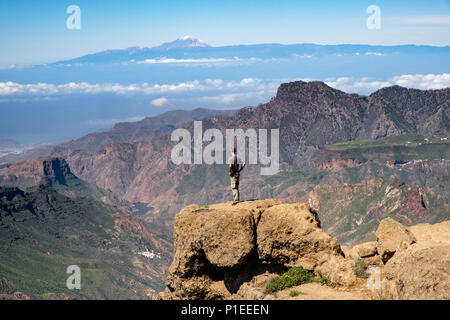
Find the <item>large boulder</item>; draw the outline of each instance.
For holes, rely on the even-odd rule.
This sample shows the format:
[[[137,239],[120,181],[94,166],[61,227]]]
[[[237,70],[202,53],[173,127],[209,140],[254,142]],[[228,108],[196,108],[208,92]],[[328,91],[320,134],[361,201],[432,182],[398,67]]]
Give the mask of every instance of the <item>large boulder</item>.
[[[356,245],[352,248],[345,247],[345,251],[343,247],[343,250],[346,257],[351,257],[354,261],[362,259],[366,267],[373,265],[382,265],[383,263],[380,256],[378,255],[377,248],[377,241],[370,241],[372,242],[367,242]]]
[[[450,265],[450,243],[432,241],[428,240],[415,243],[407,248],[397,251],[384,267],[384,277],[381,284],[381,297],[387,299],[442,299],[446,300],[450,299],[450,279],[449,275]]]
[[[282,202],[270,199],[258,201],[245,202],[234,206],[230,203],[207,206],[191,205],[183,209],[174,219],[174,258],[170,267],[166,283],[167,287],[166,293],[159,296],[166,298],[213,299],[223,298],[229,295],[232,288],[226,289],[233,285],[233,279],[229,279],[228,274],[232,271],[244,266],[255,252],[255,235],[256,225],[261,213],[267,208]]]
[[[280,263],[286,266],[301,266],[309,270],[319,270],[337,284],[349,285],[355,280],[355,276],[352,270],[353,266],[351,261],[345,260],[344,255],[337,240],[332,237],[321,229],[319,220],[316,212],[307,205],[302,203],[278,205],[265,210],[257,227],[257,245],[258,257],[262,262],[276,263]]]
[[[419,224],[408,228],[414,238],[415,242],[411,243],[410,235],[408,232],[409,245],[398,246],[397,250],[390,260],[385,264],[383,272],[384,276],[381,282],[381,297],[388,299],[450,299],[450,278],[449,274],[450,266],[450,221],[445,221],[434,225],[428,224]],[[404,227],[398,229],[404,235]]]
[[[231,267],[241,265],[254,249],[254,239],[253,234],[255,227],[253,216],[251,211],[239,208],[233,211],[233,214],[227,214],[227,210],[219,211],[214,209],[191,205],[182,210],[183,211],[174,218],[174,244],[177,249],[175,252],[174,261],[177,271],[183,273],[197,271],[198,267],[192,264],[200,256],[204,254],[209,263],[217,267]]]
[[[359,257],[364,258],[370,257],[376,255],[377,253],[377,242],[375,241],[370,241],[372,242],[367,242],[359,244],[353,247],[352,249]]]
[[[379,226],[376,232],[377,242],[377,251],[383,261],[383,262],[387,262],[394,254],[399,248],[404,248],[416,242],[416,240],[413,234],[408,228],[391,218],[386,218],[381,221]]]

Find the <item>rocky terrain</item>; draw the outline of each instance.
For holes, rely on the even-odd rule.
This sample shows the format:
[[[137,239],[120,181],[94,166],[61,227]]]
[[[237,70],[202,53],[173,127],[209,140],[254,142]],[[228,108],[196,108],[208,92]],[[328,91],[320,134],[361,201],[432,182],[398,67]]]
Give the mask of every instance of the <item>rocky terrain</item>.
[[[322,284],[311,283],[292,288],[300,291],[299,299],[450,299],[450,220],[436,224],[419,224],[409,228],[390,218],[382,220],[376,232],[376,240],[351,247],[343,246],[320,228],[320,221],[316,211],[304,203],[283,204],[280,200],[269,199],[263,200],[242,202],[235,206],[228,203],[206,206],[190,205],[176,215],[174,222],[174,258],[169,270],[165,291],[159,294],[159,299],[287,299],[286,291],[269,293],[265,290],[270,281],[290,268],[300,266],[307,270],[319,272],[326,280]],[[380,276],[362,275],[366,272],[371,273],[375,266]],[[362,270],[357,269],[362,262]]]

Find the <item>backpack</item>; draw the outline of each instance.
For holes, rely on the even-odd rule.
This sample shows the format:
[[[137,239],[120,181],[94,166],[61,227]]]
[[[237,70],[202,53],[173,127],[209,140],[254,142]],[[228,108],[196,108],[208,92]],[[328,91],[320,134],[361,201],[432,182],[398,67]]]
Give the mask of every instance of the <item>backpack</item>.
[[[239,169],[238,159],[237,156],[233,156],[233,163],[231,163],[231,176],[234,176],[239,175],[240,170]]]

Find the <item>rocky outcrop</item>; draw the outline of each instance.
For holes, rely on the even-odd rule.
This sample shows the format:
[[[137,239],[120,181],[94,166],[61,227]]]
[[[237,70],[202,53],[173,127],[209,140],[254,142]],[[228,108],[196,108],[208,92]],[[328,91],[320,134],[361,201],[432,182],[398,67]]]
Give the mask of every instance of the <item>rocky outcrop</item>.
[[[355,246],[352,249],[359,257],[364,258],[374,256],[376,253],[377,255],[377,242],[367,242]]]
[[[383,263],[380,256],[377,251],[377,241],[370,241],[372,242],[367,242],[359,244],[351,248],[347,246],[342,246],[342,249],[346,257],[353,259],[353,261],[357,261],[361,259],[366,267],[373,266],[381,266]]]
[[[58,192],[72,198],[78,198],[85,197],[94,199],[105,203],[123,207],[130,205],[120,200],[112,193],[80,179],[72,173],[71,169],[65,159],[60,157],[35,159],[7,166],[0,168],[0,185],[4,185],[10,187],[16,187],[25,190],[32,187],[36,187],[40,185],[48,185],[54,188]]]
[[[448,220],[443,222],[435,224],[431,224],[425,223],[414,225],[409,228],[413,234],[417,241],[433,241],[441,243],[450,243],[450,221]]]
[[[352,261],[345,258],[338,242],[320,229],[320,223],[316,212],[304,203],[283,204],[278,200],[269,199],[243,202],[235,206],[228,203],[206,206],[191,205],[182,210],[174,219],[174,259],[169,269],[165,292],[160,294],[161,299],[218,299],[241,298],[261,298],[263,294],[252,289],[251,283],[266,279],[292,266],[301,266],[309,270],[318,270],[336,284],[344,286],[351,285],[355,280]]]
[[[387,218],[381,221],[377,231],[377,241],[362,243],[351,248],[343,247],[346,257],[356,260],[361,259],[367,267],[372,266],[377,266],[381,269],[379,287],[373,292],[375,298],[390,299],[450,299],[450,221],[446,221],[432,225],[428,224],[420,224],[410,227],[406,227],[391,218]]]
[[[322,230],[316,211],[304,203],[283,204],[280,200],[269,199],[242,202],[234,206],[229,202],[207,206],[192,205],[185,208],[174,218],[174,259],[169,269],[165,291],[159,294],[158,299],[273,299],[278,296],[265,293],[265,287],[270,280],[294,266],[301,266],[306,269],[318,271],[337,286],[336,297],[354,294],[359,297],[381,299],[450,299],[450,221],[433,225],[423,224],[407,227],[390,218],[382,220],[377,231],[377,240],[359,244],[351,248],[346,246],[341,247],[338,241]],[[373,274],[380,276],[374,287],[365,283],[374,280]],[[373,269],[361,270],[361,265]],[[379,273],[371,273],[376,267]]]

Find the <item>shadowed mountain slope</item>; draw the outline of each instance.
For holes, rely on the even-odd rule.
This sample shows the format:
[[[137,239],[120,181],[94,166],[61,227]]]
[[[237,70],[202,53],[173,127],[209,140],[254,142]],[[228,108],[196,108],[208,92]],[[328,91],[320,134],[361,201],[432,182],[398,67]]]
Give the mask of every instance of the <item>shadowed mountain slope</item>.
[[[170,244],[162,233],[127,213],[87,198],[72,199],[58,193],[50,186],[40,185],[26,192],[19,189],[0,186],[0,281],[7,284],[0,292],[0,296],[10,298],[16,292],[21,292],[30,297],[36,299],[143,299],[150,298],[161,289],[169,258]],[[66,286],[66,280],[69,276],[65,271],[69,265],[78,265],[81,270],[81,290],[69,290]],[[158,256],[151,259],[140,254],[152,249]]]

